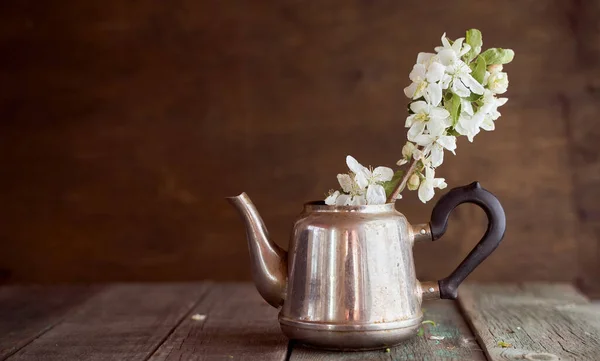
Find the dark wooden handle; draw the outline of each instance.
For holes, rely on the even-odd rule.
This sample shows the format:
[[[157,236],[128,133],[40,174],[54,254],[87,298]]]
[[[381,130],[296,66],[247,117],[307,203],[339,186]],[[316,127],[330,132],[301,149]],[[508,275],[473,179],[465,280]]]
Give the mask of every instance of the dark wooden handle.
[[[506,219],[504,210],[498,199],[490,192],[482,188],[478,182],[474,182],[468,185],[452,189],[439,200],[433,209],[430,224],[432,237],[434,241],[443,236],[446,230],[450,213],[459,205],[463,203],[474,203],[484,210],[488,218],[488,227],[483,237],[457,268],[447,277],[438,281],[441,299],[457,299],[457,288],[471,272],[497,248],[503,238],[506,227]]]

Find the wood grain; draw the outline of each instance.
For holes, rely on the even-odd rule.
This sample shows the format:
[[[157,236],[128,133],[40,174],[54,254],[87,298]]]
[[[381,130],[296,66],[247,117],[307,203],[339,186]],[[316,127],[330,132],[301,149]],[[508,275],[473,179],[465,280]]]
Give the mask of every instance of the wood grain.
[[[590,361],[597,360],[600,349],[600,308],[591,304],[570,285],[533,285],[529,284],[515,285],[471,285],[462,286],[459,295],[459,302],[465,315],[490,361],[513,360],[581,360]],[[498,342],[506,342],[508,347],[502,347]]]
[[[0,243],[0,279],[15,282],[214,279],[219,280],[248,280],[250,276],[243,226],[223,198],[245,190],[259,207],[274,239],[284,246],[292,224],[304,201],[320,198],[337,183],[334,175],[345,170],[344,157],[351,153],[366,165],[394,165],[403,145],[407,101],[402,94],[417,52],[433,49],[443,32],[454,38],[463,35],[466,25],[483,30],[485,46],[513,47],[517,54],[514,63],[506,67],[510,75],[509,101],[494,133],[479,135],[475,144],[461,143],[456,157],[449,156],[439,172],[452,187],[478,180],[503,201],[508,217],[508,232],[504,243],[470,279],[514,281],[523,279],[570,280],[599,271],[590,255],[598,252],[595,244],[579,241],[576,215],[594,220],[594,182],[593,159],[571,170],[570,150],[583,144],[585,154],[593,158],[598,148],[593,136],[585,143],[578,142],[586,133],[568,138],[569,118],[560,99],[578,99],[571,109],[588,109],[575,116],[592,127],[598,113],[595,95],[578,96],[586,87],[580,65],[597,52],[592,47],[596,18],[580,6],[594,1],[530,0],[491,2],[467,0],[449,2],[381,1],[278,2],[211,1],[126,2],[111,0],[26,2],[9,0],[0,2],[0,54],[0,102],[0,162],[5,170],[0,178]],[[416,262],[420,279],[437,279],[449,273],[477,241],[484,229],[483,216],[475,207],[464,206],[454,214],[446,238],[436,245],[417,245]],[[397,204],[413,223],[427,222],[433,204],[423,205],[411,194]],[[595,221],[587,221],[586,239],[597,239]],[[598,73],[589,65],[589,78]],[[573,181],[573,170],[582,176]]]
[[[483,351],[479,347],[472,333],[460,314],[457,304],[451,301],[438,301],[424,302],[425,320],[435,321],[436,325],[424,324],[423,329],[423,334],[397,347],[391,348],[389,352],[385,351],[354,352],[344,353],[323,351],[297,346],[293,348],[290,361],[325,361],[342,359],[346,361],[389,360],[400,360],[463,361],[486,361]]]
[[[60,322],[68,313],[73,311],[99,290],[99,287],[71,286],[72,287],[56,286],[51,288],[40,286],[14,286],[0,288],[0,360],[4,360],[39,337]]]
[[[288,341],[279,329],[276,310],[261,299],[253,285],[246,283],[241,284],[221,284],[215,285],[204,299],[191,313],[197,317],[187,317],[152,356],[149,361],[162,361],[185,360],[189,361],[232,360],[282,361],[286,359]]]
[[[167,337],[210,288],[206,282],[196,284],[154,284],[150,285],[136,284],[112,285],[90,299],[75,312],[71,312],[62,322],[31,342],[28,346],[8,358],[9,361],[28,360],[103,360],[146,360]]]

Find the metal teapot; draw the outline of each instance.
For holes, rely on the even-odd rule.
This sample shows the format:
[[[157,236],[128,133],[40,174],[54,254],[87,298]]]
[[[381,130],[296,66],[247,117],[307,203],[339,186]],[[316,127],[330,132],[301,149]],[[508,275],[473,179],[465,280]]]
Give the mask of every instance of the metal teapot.
[[[259,293],[272,306],[280,309],[279,320],[282,331],[287,337],[308,345],[327,349],[348,350],[364,350],[390,347],[416,335],[423,318],[421,304],[423,299],[456,299],[458,285],[499,245],[505,232],[506,220],[502,206],[495,196],[475,182],[469,185],[452,189],[439,200],[432,212],[431,221],[427,224],[411,225],[403,215],[395,209],[394,204],[351,206],[328,206],[322,202],[308,202],[295,223],[287,252],[271,241],[266,228],[254,205],[245,193],[228,199],[237,209],[245,222],[252,263],[252,275]],[[457,206],[465,202],[477,204],[486,212],[489,224],[486,233],[478,244],[450,276],[436,282],[419,282],[416,277],[412,248],[415,241],[435,241],[445,233],[450,212]]]

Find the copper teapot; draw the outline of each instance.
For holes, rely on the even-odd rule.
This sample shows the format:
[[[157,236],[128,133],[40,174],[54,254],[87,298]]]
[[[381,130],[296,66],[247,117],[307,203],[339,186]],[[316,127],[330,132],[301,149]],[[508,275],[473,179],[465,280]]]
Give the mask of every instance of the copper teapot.
[[[321,201],[306,203],[293,228],[288,251],[282,249],[269,238],[268,232],[256,208],[245,193],[227,199],[237,208],[245,223],[252,264],[252,275],[259,293],[271,305],[279,309],[279,322],[283,333],[290,338],[311,346],[340,350],[364,350],[390,347],[416,335],[423,318],[421,307],[423,299],[456,299],[459,284],[487,257],[494,251],[501,241],[505,232],[506,220],[502,206],[495,196],[476,183],[452,189],[440,199],[433,209],[430,223],[411,225],[402,213],[396,210],[394,204],[350,206],[330,206]],[[437,240],[445,233],[450,212],[458,205],[466,202],[477,204],[487,213],[488,229],[482,239],[450,276],[436,282],[419,282],[416,278],[412,249],[414,242]]]

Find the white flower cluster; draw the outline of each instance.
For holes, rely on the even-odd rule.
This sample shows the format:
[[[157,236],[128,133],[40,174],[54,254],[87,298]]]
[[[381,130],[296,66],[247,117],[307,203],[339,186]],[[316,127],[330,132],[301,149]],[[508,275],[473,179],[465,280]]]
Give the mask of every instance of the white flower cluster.
[[[412,100],[409,106],[410,113],[405,122],[405,127],[409,128],[407,135],[408,140],[402,150],[402,159],[397,162],[399,166],[410,163],[408,172],[397,171],[395,175],[390,168],[378,167],[370,175],[369,182],[362,180],[365,168],[348,155],[347,163],[354,175],[337,175],[343,190],[332,192],[325,202],[332,205],[361,204],[380,204],[400,198],[398,194],[405,185],[410,190],[418,190],[418,197],[424,203],[433,198],[435,188],[443,189],[447,186],[443,178],[435,178],[435,169],[443,163],[445,150],[455,153],[457,136],[466,136],[471,143],[480,130],[492,131],[495,127],[494,121],[501,117],[498,108],[507,102],[507,98],[497,98],[496,95],[506,92],[508,85],[508,78],[501,65],[511,62],[515,54],[511,49],[492,48],[481,53],[482,39],[481,33],[476,29],[467,30],[466,38],[460,38],[452,41],[443,34],[441,40],[443,45],[435,48],[435,53],[419,53],[409,77],[412,83],[404,89],[405,95]],[[383,170],[385,176],[373,176],[377,172]]]
[[[332,192],[325,200],[326,205],[354,205],[377,204],[382,204],[386,203],[386,192],[383,184],[392,180],[394,173],[391,168],[381,166],[374,169],[370,169],[363,166],[349,154],[346,158],[347,165],[350,170],[349,174],[338,174],[337,178],[343,192],[338,191]]]

